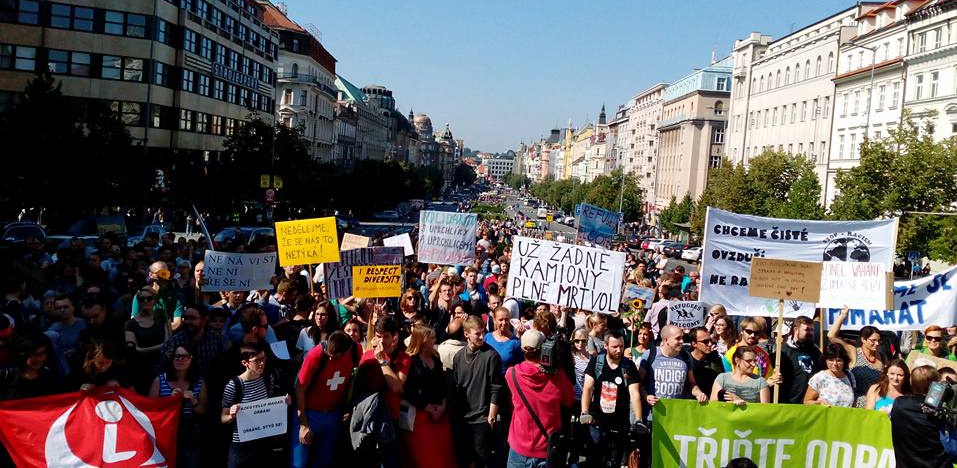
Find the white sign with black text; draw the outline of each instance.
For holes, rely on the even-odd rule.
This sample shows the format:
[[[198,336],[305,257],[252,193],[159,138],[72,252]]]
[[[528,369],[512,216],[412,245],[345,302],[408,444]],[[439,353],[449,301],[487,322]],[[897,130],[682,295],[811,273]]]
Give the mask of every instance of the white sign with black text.
[[[239,411],[236,416],[237,429],[240,442],[245,442],[286,433],[287,421],[287,407],[284,396],[274,397],[241,404]]]

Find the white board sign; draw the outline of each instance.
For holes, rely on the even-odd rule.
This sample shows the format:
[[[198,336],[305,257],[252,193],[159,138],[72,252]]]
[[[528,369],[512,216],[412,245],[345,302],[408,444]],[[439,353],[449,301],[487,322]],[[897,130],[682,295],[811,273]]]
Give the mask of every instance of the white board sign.
[[[882,263],[876,263],[823,262],[820,296],[818,307],[832,307],[841,308],[845,306],[862,309],[884,309],[888,306],[886,302],[886,292],[887,286],[886,269]]]
[[[405,256],[410,256],[415,254],[409,233],[405,233],[400,235],[389,237],[383,239],[383,245],[389,247],[403,247]]]
[[[422,263],[433,263],[441,265],[469,264],[475,259],[476,233],[478,222],[478,215],[473,213],[459,213],[424,210],[420,212],[420,228],[418,244],[418,260]]]
[[[286,433],[287,419],[287,407],[284,396],[274,397],[241,404],[236,420],[238,434],[240,442],[245,442]]]
[[[202,285],[201,290],[205,292],[230,291],[246,291],[272,288],[271,280],[275,273],[277,257],[275,253],[236,253],[207,250],[204,257],[204,274],[206,282]]]
[[[621,297],[624,269],[625,253],[516,236],[514,236],[507,295],[518,298],[605,313],[618,312]]]
[[[731,315],[776,316],[778,300],[748,296],[752,257],[817,262],[880,263],[889,269],[892,265],[896,240],[897,218],[871,221],[814,221],[781,219],[742,215],[709,207],[706,218],[701,268],[701,286],[699,300],[710,305],[723,304]],[[785,300],[785,317],[813,316],[815,304]]]
[[[683,329],[689,329],[703,325],[706,311],[704,303],[697,301],[671,301],[668,306],[668,312],[667,323]]]

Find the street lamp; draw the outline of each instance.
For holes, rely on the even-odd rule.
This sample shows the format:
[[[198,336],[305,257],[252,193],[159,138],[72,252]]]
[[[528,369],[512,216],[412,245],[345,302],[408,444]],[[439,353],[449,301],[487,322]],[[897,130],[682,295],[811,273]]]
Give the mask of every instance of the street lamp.
[[[871,109],[873,105],[872,101],[872,97],[876,56],[877,47],[864,46],[849,40],[846,44],[868,50],[872,53],[872,61],[870,69],[870,82],[868,92],[868,105],[866,121],[864,138],[869,140],[870,127],[869,129],[871,113]]]

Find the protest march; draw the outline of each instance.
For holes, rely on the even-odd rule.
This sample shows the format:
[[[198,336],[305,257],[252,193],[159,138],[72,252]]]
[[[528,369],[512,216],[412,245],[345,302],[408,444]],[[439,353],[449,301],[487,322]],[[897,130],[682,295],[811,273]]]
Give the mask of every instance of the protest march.
[[[150,235],[129,245],[106,232],[86,246],[59,248],[53,256],[27,242],[1,268],[5,294],[0,325],[0,466],[61,467],[261,467],[532,467],[744,467],[950,467],[957,461],[957,288],[957,266],[916,278],[894,278],[898,220],[816,221],[764,218],[708,208],[699,266],[669,263],[661,248],[637,249],[618,241],[621,214],[582,203],[576,235],[560,240],[528,227],[521,216],[492,218],[473,213],[421,210],[410,232],[365,235],[341,230],[334,217],[276,221],[273,236],[253,243],[213,243],[204,224],[202,236]]]

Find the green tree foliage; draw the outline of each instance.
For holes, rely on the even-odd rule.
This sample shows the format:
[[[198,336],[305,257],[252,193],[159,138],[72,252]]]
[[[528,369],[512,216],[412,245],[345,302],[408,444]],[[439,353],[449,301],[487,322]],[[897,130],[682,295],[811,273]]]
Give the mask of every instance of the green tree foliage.
[[[913,249],[925,253],[931,258],[957,263],[957,220],[950,216],[911,214],[907,212],[954,212],[957,193],[957,140],[934,141],[931,128],[914,122],[909,116],[905,116],[900,127],[887,138],[879,141],[866,141],[860,146],[861,161],[859,166],[837,174],[836,183],[838,194],[831,207],[834,219],[872,219],[880,217],[901,216],[897,246],[899,254]]]
[[[142,157],[142,149],[134,146],[132,138],[116,112],[101,102],[72,100],[62,94],[60,83],[48,74],[40,74],[28,82],[20,99],[0,115],[0,138],[4,143],[4,157],[18,168],[1,172],[0,183],[5,189],[0,196],[0,203],[8,210],[18,210],[22,207],[46,207],[55,219],[58,213],[75,218],[77,213],[88,212],[123,201],[135,203],[142,194],[148,173],[129,163]]]
[[[694,204],[689,194],[684,197],[680,202],[673,195],[668,206],[659,213],[659,219],[662,228],[671,233],[675,233],[679,230],[676,224],[681,223],[681,224],[688,223],[691,219],[691,215],[694,208]]]
[[[527,186],[531,186],[532,182],[530,178],[522,174],[512,173],[507,173],[504,179],[503,183],[509,187],[517,190]]]
[[[554,180],[551,176],[547,177],[541,182],[532,186],[531,190],[534,195],[550,205],[556,206],[568,213],[573,213],[576,205],[584,202],[613,211],[618,211],[620,199],[626,222],[634,221],[640,219],[642,215],[642,191],[634,174],[626,174],[623,179],[621,169],[616,169],[612,173],[596,177],[591,183],[585,184],[576,179]],[[622,183],[624,183],[624,189],[622,198]]]
[[[466,186],[470,185],[476,181],[477,177],[476,173],[473,167],[463,162],[454,168],[453,178],[452,182],[454,186]]]

